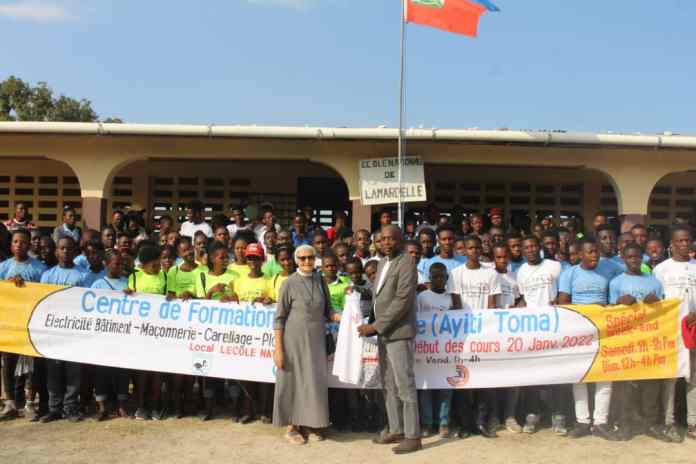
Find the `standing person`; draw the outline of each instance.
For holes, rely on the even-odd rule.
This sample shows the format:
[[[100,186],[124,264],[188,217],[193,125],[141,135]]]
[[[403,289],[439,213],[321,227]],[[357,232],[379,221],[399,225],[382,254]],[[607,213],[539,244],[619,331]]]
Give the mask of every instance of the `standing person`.
[[[444,311],[454,309],[461,309],[461,301],[459,295],[446,292],[446,286],[449,276],[446,264],[439,262],[434,262],[429,269],[428,281],[431,285],[430,289],[423,291],[417,295],[417,312],[434,311]],[[418,390],[418,396],[420,408],[422,436],[427,437],[434,433],[433,402],[435,402],[435,409],[437,413],[438,432],[441,438],[450,438],[449,421],[453,389],[435,390]]]
[[[454,252],[455,234],[455,229],[451,226],[447,225],[438,227],[436,232],[439,249],[438,254],[429,259],[423,259],[417,265],[417,269],[419,273],[419,282],[429,283],[430,267],[436,263],[441,263],[446,267],[448,275],[455,269],[465,263],[467,259],[463,256],[456,256]]]
[[[416,334],[415,302],[417,279],[417,272],[414,260],[402,251],[402,237],[399,228],[393,225],[382,228],[382,245],[386,258],[379,262],[374,293],[374,322],[357,327],[359,334],[364,337],[378,335],[379,362],[385,394],[385,398],[389,427],[372,441],[377,444],[400,444],[392,450],[398,454],[413,452],[422,449],[417,394],[414,371],[414,351],[413,340]]]
[[[87,288],[91,288],[94,282],[104,277],[106,274],[104,263],[104,249],[101,242],[97,239],[87,243],[84,248],[84,253],[87,264],[87,270],[83,271],[83,278],[80,286]]]
[[[328,376],[325,330],[325,324],[331,319],[331,308],[328,288],[315,268],[316,251],[310,245],[300,245],[293,254],[298,267],[297,272],[289,276],[281,286],[274,323],[275,340],[274,361],[277,369],[273,416],[273,425],[287,427],[286,439],[295,444],[305,444],[309,435],[314,433],[320,439],[324,438],[323,431],[329,425]]]
[[[282,269],[280,273],[276,274],[272,279],[273,294],[271,298],[275,301],[278,301],[282,284],[287,280],[287,278],[295,272],[295,263],[292,251],[292,249],[288,247],[280,247],[278,250],[276,255],[278,262]]]
[[[436,235],[433,229],[429,228],[425,228],[418,233],[418,241],[420,242],[422,249],[422,258],[427,259],[434,257],[434,250],[436,239]]]
[[[30,242],[29,253],[28,251],[29,256],[36,259],[40,259],[41,251],[41,237],[42,235],[40,229],[32,229],[30,232]],[[2,253],[0,250],[0,261],[2,258]]]
[[[616,258],[616,234],[614,230],[611,226],[605,224],[597,227],[596,234],[600,257],[598,265],[596,270],[609,281],[623,273],[625,266],[624,262],[617,263]]]
[[[306,228],[305,217],[303,214],[299,213],[293,219],[292,223],[291,238],[293,247],[298,247],[304,244],[311,244],[311,238],[308,233]]]
[[[541,248],[539,238],[535,235],[528,235],[522,241],[522,248],[526,262],[519,269],[517,273],[517,281],[521,297],[518,305],[522,307],[546,307],[554,305],[558,295],[558,283],[561,273],[561,264],[557,261],[541,258]],[[570,394],[567,385],[553,385],[549,387],[551,394],[552,431],[557,435],[562,436],[567,435],[565,406]],[[526,414],[523,431],[534,432],[540,421],[539,417],[541,410],[541,387],[525,387]]]
[[[672,228],[670,246],[673,256],[655,267],[653,273],[655,277],[662,285],[666,299],[678,298],[687,305],[690,313],[696,312],[696,260],[690,259],[689,255],[690,245],[692,241],[692,231],[688,225],[677,225]],[[664,380],[662,387],[662,409],[665,414],[665,428],[663,434],[672,442],[681,442],[683,439],[675,424],[674,412],[676,379]],[[689,438],[696,439],[696,351],[691,349],[690,354],[691,377],[687,385],[687,421],[688,427],[687,434]]]
[[[116,242],[116,232],[110,225],[102,229],[101,236],[101,241],[103,246],[105,250],[107,250],[115,248]]]
[[[302,210],[302,213],[305,217],[306,231],[311,235],[316,229],[321,227],[314,221],[314,208],[310,205],[305,205]]]
[[[210,300],[218,300],[222,302],[239,302],[238,298],[234,291],[234,284],[239,275],[229,269],[229,258],[226,246],[222,242],[213,241],[209,246],[207,253],[209,257],[209,265],[206,269],[196,273],[195,286],[195,292],[196,298]],[[204,377],[202,383],[203,397],[205,402],[204,409],[199,416],[201,420],[206,421],[211,420],[214,416],[216,395],[222,390],[224,382],[220,378]],[[237,411],[239,391],[236,387],[229,390],[232,397],[233,419],[238,418]],[[184,406],[180,403],[180,409],[177,415],[184,415]],[[181,401],[180,397],[174,400]]]
[[[633,238],[633,241],[643,250],[644,254],[647,243],[648,239],[648,234],[647,229],[644,225],[640,224],[636,224],[631,228],[630,232]],[[647,256],[644,256],[644,261],[648,260]]]
[[[77,422],[83,419],[79,409],[79,399],[81,383],[81,374],[82,366],[78,363],[60,360],[46,359],[47,382],[49,399],[48,404],[49,412],[40,419],[42,423],[48,423],[65,417],[72,422]],[[83,280],[83,274],[74,267],[74,251],[78,245],[71,236],[63,236],[57,241],[56,252],[58,264],[44,273],[41,278],[41,283],[57,285],[69,287],[80,286]]]
[[[26,203],[22,201],[18,201],[15,205],[15,210],[14,215],[11,219],[7,220],[4,224],[7,229],[10,233],[16,230],[20,229],[24,229],[30,231],[35,230],[36,226],[29,220],[28,208]]]
[[[491,227],[495,227],[500,229],[504,229],[503,222],[503,213],[502,209],[498,208],[492,208],[489,213]]]
[[[248,229],[250,227],[245,223],[245,219],[243,209],[241,206],[236,206],[232,208],[231,214],[231,218],[232,223],[227,226],[228,231],[230,237],[234,237],[239,231]]]
[[[512,272],[517,272],[521,267],[525,261],[522,251],[522,236],[517,233],[512,233],[507,235],[506,242],[508,249],[510,253],[509,259],[509,263],[511,267]]]
[[[460,296],[463,309],[476,310],[495,308],[496,296],[501,294],[500,280],[494,268],[481,266],[481,257],[483,253],[481,239],[475,235],[470,235],[465,240],[467,262],[453,270],[447,283],[447,291]],[[473,426],[471,414],[474,397],[476,397],[477,411],[475,419],[477,432],[486,438],[497,438],[497,432],[488,426],[493,406],[495,392],[490,389],[479,389],[477,390],[458,390],[455,396],[460,408],[460,419],[462,423],[459,435],[462,439],[468,437],[472,431]]]
[[[544,259],[548,259],[552,260],[557,261],[558,243],[558,237],[555,231],[548,229],[542,233],[541,243],[542,247],[542,252]]]
[[[194,200],[189,205],[187,209],[187,220],[180,226],[180,234],[191,238],[192,240],[195,236],[196,232],[200,231],[204,233],[207,238],[212,238],[213,234],[211,226],[205,221],[203,216],[204,210],[204,206],[202,202],[198,200]]]
[[[51,236],[45,235],[41,237],[40,244],[40,261],[45,265],[47,269],[52,267],[57,264],[57,260],[55,256],[55,250],[56,246]]]
[[[355,257],[359,258],[364,266],[371,258],[370,253],[371,237],[369,232],[365,229],[359,229],[355,234]]]
[[[608,223],[607,215],[602,212],[598,212],[594,215],[592,225],[593,223],[593,229],[597,232],[599,231],[597,230],[600,226],[607,225]]]
[[[331,245],[334,243],[340,230],[347,227],[347,217],[344,211],[336,211],[334,214],[334,224],[326,230],[329,241]]]
[[[123,211],[119,210],[114,210],[112,214],[112,221],[110,225],[116,232],[116,234],[123,233],[125,232],[125,215]]]
[[[317,253],[317,262],[314,264],[318,267],[321,267],[322,261],[324,255],[329,249],[329,242],[323,229],[319,228],[314,230],[312,241],[312,245],[315,249]]]
[[[581,263],[564,271],[560,278],[558,302],[562,305],[567,304],[585,304],[606,305],[608,301],[608,291],[609,283],[608,279],[598,272],[599,254],[597,242],[591,238],[584,238],[581,242],[580,255]],[[583,383],[573,385],[573,394],[575,403],[576,425],[568,436],[572,438],[579,438],[590,434],[608,440],[617,440],[617,437],[608,423],[612,391],[612,382],[598,382],[595,383],[593,427],[591,425],[588,385]]]
[[[195,256],[196,263],[200,266],[204,267],[208,265],[207,258],[207,251],[210,241],[203,231],[197,231],[194,236],[193,240]],[[184,238],[189,236],[183,235]],[[222,243],[224,247],[225,243]]]
[[[145,241],[141,245],[138,255],[140,266],[134,270],[128,279],[128,288],[123,290],[125,294],[142,293],[160,295],[166,295],[167,289],[167,276],[161,269],[160,250],[153,242]],[[137,374],[137,409],[134,417],[139,420],[162,420],[166,413],[161,400],[162,386],[162,374],[158,372],[142,371]]]
[[[248,245],[245,251],[245,257],[249,268],[247,272],[238,276],[233,283],[234,294],[240,301],[265,305],[273,304],[273,295],[272,280],[262,274],[262,265],[265,259],[264,251],[260,244],[253,243]],[[273,388],[272,384],[256,382],[242,382],[244,393],[243,415],[239,422],[244,424],[252,422],[257,411],[263,424],[271,422]],[[257,405],[253,404],[257,398]]]
[[[484,231],[484,222],[483,217],[480,213],[475,213],[470,216],[471,234],[478,236],[480,238]]]
[[[377,232],[381,231],[382,227],[392,224],[392,215],[389,209],[385,208],[384,208],[380,211],[378,219],[379,224],[377,230],[373,232]],[[436,225],[436,222],[432,223]]]
[[[76,224],[76,212],[74,208],[70,206],[65,206],[63,210],[62,223],[54,229],[52,237],[56,245],[61,237],[68,236],[72,238],[76,243],[80,243],[82,232],[80,228]]]
[[[507,309],[517,306],[521,297],[516,277],[516,273],[510,269],[509,263],[510,255],[510,250],[503,242],[493,245],[494,262],[500,285],[500,294],[496,295],[495,308]],[[505,426],[507,430],[513,433],[520,433],[524,431],[527,433],[534,433],[536,429],[530,429],[524,430],[517,421],[516,416],[520,395],[522,389],[518,387],[513,387],[499,390],[500,394],[498,400],[503,397],[505,406],[504,413]],[[494,417],[494,423],[497,422],[498,415],[496,406]],[[494,404],[497,406],[498,402]]]
[[[272,277],[282,271],[282,268],[278,262],[276,254],[277,252],[277,235],[275,231],[269,229],[264,236],[264,248],[266,255],[266,259],[262,267],[262,272],[268,277]]]
[[[648,262],[646,263],[651,270],[654,270],[656,266],[665,260],[665,246],[660,238],[653,237],[649,239],[646,245],[646,253],[649,258]]]
[[[86,229],[82,235],[79,243],[77,248],[75,251],[76,255],[74,260],[75,268],[81,272],[87,272],[89,267],[85,254],[85,248],[89,242],[96,241],[100,241],[100,234],[98,231],[91,229]]]
[[[23,287],[25,282],[40,282],[42,274],[46,271],[46,266],[37,259],[29,257],[28,253],[30,240],[30,233],[22,228],[13,232],[11,236],[11,250],[12,257],[0,263],[0,280],[13,281],[17,287]],[[0,420],[14,419],[18,417],[18,412],[16,404],[17,396],[21,389],[15,380],[15,371],[19,355],[12,353],[2,353],[2,385],[5,396],[4,408],[0,413]],[[35,415],[35,411],[28,412]]]
[[[637,302],[654,303],[665,298],[661,283],[654,276],[644,274],[641,270],[643,252],[637,244],[631,242],[623,249],[623,258],[625,262],[626,271],[612,280],[609,289],[609,305],[631,305]],[[632,435],[631,417],[633,408],[636,402],[643,414],[643,421],[647,429],[648,434],[659,439],[665,439],[662,427],[658,426],[658,412],[660,404],[660,387],[663,381],[659,380],[643,380],[636,382],[638,387],[638,394],[635,403],[632,399],[630,382],[616,382],[613,388],[618,388],[620,393],[617,397],[621,404],[619,411],[619,434],[623,440],[629,440]]]
[[[259,222],[254,228],[254,232],[256,235],[256,239],[258,243],[263,243],[264,236],[267,231],[272,230],[277,233],[281,230],[280,225],[276,223],[274,215],[272,208],[269,205],[265,207]]]
[[[238,276],[245,275],[249,272],[249,268],[246,257],[246,249],[248,245],[252,243],[250,238],[246,238],[245,234],[238,234],[233,240],[233,244],[234,262],[228,266],[229,270],[237,274]]]
[[[106,403],[110,392],[116,392],[116,414],[122,418],[128,417],[126,406],[129,396],[129,370],[104,366],[95,366],[95,397],[97,404],[97,420],[102,421],[108,419],[108,408]],[[123,261],[121,255],[113,249],[108,249],[105,256],[106,268],[106,274],[92,283],[91,288],[116,291],[122,291],[127,288],[128,280],[123,273]]]

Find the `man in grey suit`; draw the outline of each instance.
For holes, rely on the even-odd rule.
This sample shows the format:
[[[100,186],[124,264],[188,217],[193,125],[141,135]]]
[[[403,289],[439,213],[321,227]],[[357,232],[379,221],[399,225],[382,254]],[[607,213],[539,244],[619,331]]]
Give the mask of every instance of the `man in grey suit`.
[[[402,251],[402,233],[394,224],[381,228],[382,237],[381,244],[385,257],[380,261],[375,281],[377,284],[374,290],[374,322],[357,327],[361,336],[378,335],[379,360],[382,376],[389,427],[372,441],[377,444],[399,444],[392,450],[397,454],[409,453],[422,449],[419,420],[419,413],[414,372],[414,353],[413,340],[416,334],[416,312],[415,303],[417,280],[416,264],[411,256]]]

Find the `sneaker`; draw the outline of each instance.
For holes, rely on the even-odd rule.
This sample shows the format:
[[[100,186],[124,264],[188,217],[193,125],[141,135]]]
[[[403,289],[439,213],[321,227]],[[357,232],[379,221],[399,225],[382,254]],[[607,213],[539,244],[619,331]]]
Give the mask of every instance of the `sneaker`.
[[[668,442],[675,443],[679,443],[683,442],[684,438],[677,427],[673,424],[672,424],[665,427],[663,431],[663,435]]]
[[[439,428],[439,434],[440,438],[446,439],[450,438],[451,435],[449,427],[446,425],[441,425]]]
[[[686,436],[691,439],[694,440],[696,440],[696,425],[689,425],[687,429],[687,431]]]
[[[534,434],[537,430],[537,426],[539,421],[539,417],[535,414],[528,414],[525,419],[525,424],[523,428],[522,427],[522,432],[528,434]]]
[[[157,421],[164,420],[166,417],[165,412],[162,408],[161,410],[153,409],[151,413],[151,419]]]
[[[143,408],[138,408],[135,413],[134,418],[137,420],[150,420],[151,418],[149,411]]]
[[[19,415],[18,411],[14,405],[11,405],[6,402],[6,403],[3,409],[0,413],[0,420],[4,421],[5,420],[10,420],[15,419],[19,417]]]
[[[648,436],[664,442],[671,442],[671,440],[665,435],[664,431],[664,427],[659,425],[652,425],[644,432]]]
[[[514,417],[508,417],[505,422],[505,426],[507,430],[513,433],[520,433],[524,430],[522,428]]]
[[[609,441],[619,441],[620,439],[612,428],[607,424],[597,424],[592,429],[592,435],[596,437],[602,438]]]
[[[470,437],[471,436],[471,432],[469,429],[465,428],[460,428],[460,429],[457,433],[457,437],[461,439],[465,439]]]
[[[24,415],[29,421],[34,422],[38,421],[40,417],[38,412],[33,403],[31,402],[27,402],[24,409]]]
[[[633,431],[631,426],[626,424],[625,424],[618,426],[618,431],[616,432],[617,438],[618,436],[619,441],[630,441],[633,437],[634,436]]]
[[[573,429],[568,435],[569,438],[575,439],[591,435],[592,431],[590,425],[591,424],[577,423]]]
[[[567,431],[565,416],[561,415],[553,415],[552,418],[552,430],[555,435],[562,436],[566,436],[568,433],[568,429]]]
[[[499,418],[496,415],[489,420],[489,422],[488,426],[489,430],[496,431],[501,430],[502,428]]]

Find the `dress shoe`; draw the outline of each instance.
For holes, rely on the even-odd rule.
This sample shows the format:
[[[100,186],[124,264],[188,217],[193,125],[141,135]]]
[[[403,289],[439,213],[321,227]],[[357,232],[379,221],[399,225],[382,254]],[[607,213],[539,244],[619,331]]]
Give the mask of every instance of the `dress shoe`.
[[[392,434],[387,432],[383,432],[371,441],[375,444],[382,444],[384,445],[401,443],[400,442],[405,439],[403,434]]]
[[[495,430],[490,429],[483,424],[479,424],[478,426],[477,424],[477,429],[481,436],[485,437],[486,438],[497,438],[497,434]]]
[[[399,445],[391,450],[396,454],[405,454],[414,452],[422,449],[421,439],[418,438],[414,439],[405,439],[400,442]]]

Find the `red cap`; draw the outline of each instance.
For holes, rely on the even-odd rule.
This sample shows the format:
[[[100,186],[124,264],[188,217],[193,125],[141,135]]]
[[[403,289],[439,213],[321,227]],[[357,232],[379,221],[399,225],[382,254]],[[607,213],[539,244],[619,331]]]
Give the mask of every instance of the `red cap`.
[[[490,211],[489,216],[493,216],[497,215],[499,216],[503,216],[503,214],[502,209],[498,208],[492,208]]]
[[[259,244],[257,243],[253,243],[246,246],[245,255],[246,257],[255,256],[261,258],[261,260],[265,260],[265,255],[263,247]]]

